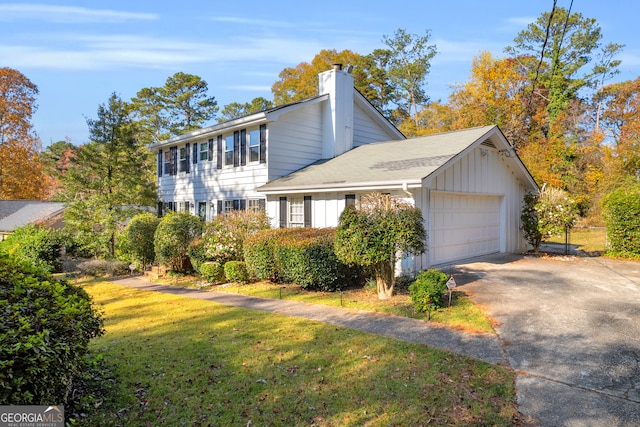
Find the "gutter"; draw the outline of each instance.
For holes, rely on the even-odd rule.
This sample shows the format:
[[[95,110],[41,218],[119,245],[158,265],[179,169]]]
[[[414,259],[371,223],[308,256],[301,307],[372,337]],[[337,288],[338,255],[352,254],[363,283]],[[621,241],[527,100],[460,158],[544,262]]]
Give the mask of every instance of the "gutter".
[[[407,194],[414,196],[408,190],[411,188],[421,188],[421,180],[415,180],[413,181],[373,181],[358,183],[327,183],[323,185],[307,185],[283,187],[279,187],[272,189],[261,189],[261,187],[256,188],[257,192],[267,195],[279,195],[297,193],[321,193],[333,191],[370,191],[393,190],[399,190],[403,191]]]

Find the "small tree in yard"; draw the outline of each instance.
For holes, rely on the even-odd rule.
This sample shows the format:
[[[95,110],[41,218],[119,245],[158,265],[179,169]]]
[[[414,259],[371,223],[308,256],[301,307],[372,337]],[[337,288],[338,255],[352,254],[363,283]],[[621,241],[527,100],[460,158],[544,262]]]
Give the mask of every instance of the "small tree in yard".
[[[563,233],[572,228],[577,218],[577,206],[575,201],[569,197],[568,193],[561,189],[550,187],[543,187],[539,195],[535,194],[527,194],[524,198],[524,204],[521,216],[524,235],[527,240],[533,247],[535,252],[537,253],[542,242],[548,240],[551,236]]]
[[[203,225],[203,219],[186,212],[182,212],[178,213],[172,212],[162,218],[155,232],[154,246],[156,259],[160,264],[166,265],[173,270],[178,271],[184,271],[190,268],[188,251],[191,241],[201,234]]]
[[[389,196],[378,193],[374,193],[363,197],[358,210],[353,206],[347,207],[340,216],[334,247],[336,255],[341,261],[347,264],[372,267],[376,277],[378,295],[379,299],[386,299],[392,296],[395,282],[395,265],[399,256],[405,253],[419,254],[425,251],[426,232],[423,223],[422,211],[405,201],[393,199]]]

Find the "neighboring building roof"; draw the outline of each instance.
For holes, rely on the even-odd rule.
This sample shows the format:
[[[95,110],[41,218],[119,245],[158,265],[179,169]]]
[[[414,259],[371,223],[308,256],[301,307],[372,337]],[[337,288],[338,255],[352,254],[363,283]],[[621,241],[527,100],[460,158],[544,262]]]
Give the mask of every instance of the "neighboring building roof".
[[[26,206],[30,204],[41,203],[41,201],[33,200],[0,200],[0,219],[4,218],[16,212]]]
[[[325,191],[331,189],[362,187],[370,188],[396,186],[420,186],[423,180],[459,155],[491,138],[491,142],[500,149],[513,150],[497,126],[485,126],[458,131],[437,134],[410,139],[367,144],[353,149],[332,159],[318,161],[304,168],[259,187],[257,191],[269,194],[275,194],[298,190]],[[537,188],[533,179],[514,152],[512,156],[519,164],[519,178],[523,179],[533,188]]]
[[[61,214],[64,208],[64,203],[31,201],[27,201],[22,207],[11,214],[1,219],[0,220],[0,232],[12,232],[17,228],[32,223],[44,222],[49,220],[56,215]],[[2,201],[0,205],[2,205],[7,201]]]

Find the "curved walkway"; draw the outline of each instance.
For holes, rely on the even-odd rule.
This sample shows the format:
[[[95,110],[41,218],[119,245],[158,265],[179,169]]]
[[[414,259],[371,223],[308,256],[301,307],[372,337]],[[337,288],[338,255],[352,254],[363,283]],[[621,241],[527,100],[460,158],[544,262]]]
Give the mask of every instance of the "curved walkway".
[[[396,339],[427,345],[465,355],[494,364],[507,364],[507,359],[495,334],[470,334],[439,326],[420,320],[365,311],[356,311],[348,309],[310,304],[288,300],[268,299],[252,297],[238,294],[178,287],[153,283],[136,276],[113,279],[112,283],[139,289],[167,293],[216,302],[221,304],[265,311],[308,319],[376,334]]]

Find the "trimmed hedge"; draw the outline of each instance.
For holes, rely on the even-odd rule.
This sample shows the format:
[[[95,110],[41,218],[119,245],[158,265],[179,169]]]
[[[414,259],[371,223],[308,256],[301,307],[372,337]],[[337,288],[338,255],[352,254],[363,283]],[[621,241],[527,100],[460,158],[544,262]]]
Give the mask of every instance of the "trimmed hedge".
[[[249,281],[249,276],[245,262],[241,261],[229,261],[224,264],[224,274],[228,281],[244,284]]]
[[[89,295],[82,289],[63,280],[57,279],[42,270],[22,265],[3,255],[0,259],[0,310],[2,317],[0,324],[0,403],[14,405],[37,405],[67,403],[73,383],[80,376],[90,340],[104,333],[102,316],[93,309]]]
[[[640,184],[620,188],[607,195],[602,201],[603,215],[605,220],[609,245],[608,251],[620,255],[634,257],[640,256]]]
[[[198,270],[202,278],[206,281],[210,283],[218,283],[222,282],[225,278],[225,272],[224,268],[220,263],[214,262],[205,262],[200,265]]]
[[[61,258],[61,250],[64,245],[64,236],[59,230],[55,230],[43,225],[32,224],[18,228],[0,244],[0,248],[10,256],[19,261],[27,264],[44,267],[49,270],[60,271],[62,265]]]
[[[287,283],[295,283],[307,288],[328,291],[338,290],[355,281],[360,277],[361,268],[355,267],[349,267],[339,261],[334,252],[335,229],[292,228],[292,229],[265,230],[245,240],[245,260],[247,264],[249,273],[253,276],[263,280],[267,279]]]

